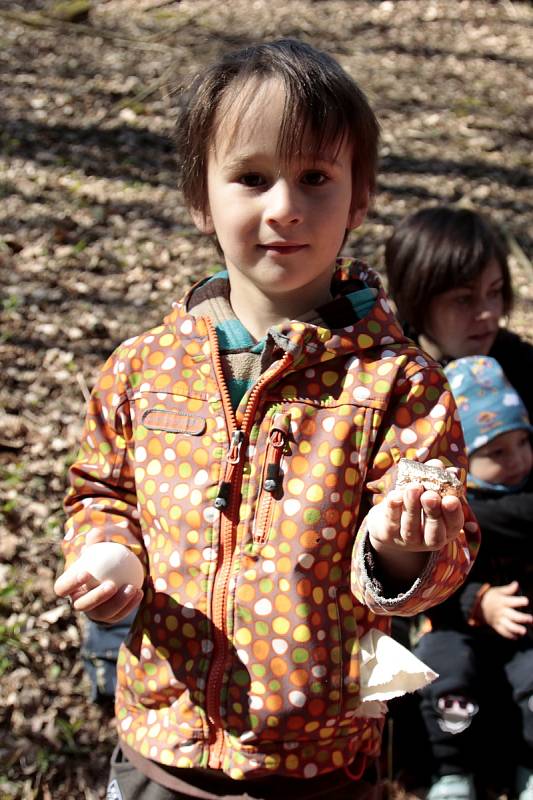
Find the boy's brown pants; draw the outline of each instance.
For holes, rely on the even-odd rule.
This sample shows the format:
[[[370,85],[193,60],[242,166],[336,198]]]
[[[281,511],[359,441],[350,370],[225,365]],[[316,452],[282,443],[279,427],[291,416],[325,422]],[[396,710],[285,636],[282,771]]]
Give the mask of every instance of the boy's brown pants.
[[[275,776],[262,780],[235,781],[214,770],[186,770],[193,782],[180,781],[174,775],[167,781],[165,771],[158,772],[156,781],[144,774],[128,759],[119,744],[115,749],[111,761],[111,768],[106,800],[381,800],[381,793],[377,762],[370,767],[359,780],[354,780],[343,770],[337,770],[316,778],[300,780]],[[175,788],[167,788],[163,782],[170,784]]]

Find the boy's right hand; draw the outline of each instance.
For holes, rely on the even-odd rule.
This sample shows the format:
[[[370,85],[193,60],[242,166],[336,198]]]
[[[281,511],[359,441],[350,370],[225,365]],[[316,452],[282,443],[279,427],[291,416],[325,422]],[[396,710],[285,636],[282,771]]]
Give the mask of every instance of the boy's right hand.
[[[126,584],[119,587],[113,580],[107,579],[100,582],[77,561],[59,576],[54,585],[54,592],[61,597],[70,597],[74,609],[85,613],[94,621],[112,624],[119,621],[130,613],[142,601],[143,591],[130,584]],[[87,546],[104,540],[102,536],[98,533],[87,536]]]
[[[533,624],[533,614],[518,610],[529,605],[528,597],[516,593],[520,590],[517,580],[506,585],[491,587],[486,591],[481,600],[480,608],[481,614],[486,624],[493,628],[498,634],[505,638],[515,640],[527,634],[527,625]]]

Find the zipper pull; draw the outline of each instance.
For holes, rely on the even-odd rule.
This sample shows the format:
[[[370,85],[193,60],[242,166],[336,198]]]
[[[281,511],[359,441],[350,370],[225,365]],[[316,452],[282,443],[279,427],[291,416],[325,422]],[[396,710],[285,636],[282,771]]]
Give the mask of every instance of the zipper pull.
[[[275,418],[271,429],[269,433],[269,443],[274,449],[272,456],[272,461],[266,465],[265,475],[263,483],[264,490],[270,493],[276,492],[280,485],[280,464],[284,449],[287,442],[290,423],[290,415],[284,414],[278,414]]]
[[[233,432],[227,454],[225,459],[227,463],[235,465],[239,462],[242,444],[244,439],[244,434],[242,430],[238,429]]]
[[[214,504],[215,508],[219,510],[226,508],[228,504],[229,500],[229,496],[231,488],[231,482],[223,481],[220,486],[216,498],[215,496]]]
[[[280,474],[279,464],[271,463],[267,465],[265,480],[263,485],[266,492],[272,493],[275,492],[278,487]]]
[[[231,479],[235,465],[239,462],[241,454],[241,449],[244,438],[244,434],[242,430],[235,430],[232,435],[229,447],[225,459],[228,466],[225,471],[224,479],[220,485],[217,495],[214,501],[214,507],[220,510],[226,508],[229,503],[229,497],[231,489]]]

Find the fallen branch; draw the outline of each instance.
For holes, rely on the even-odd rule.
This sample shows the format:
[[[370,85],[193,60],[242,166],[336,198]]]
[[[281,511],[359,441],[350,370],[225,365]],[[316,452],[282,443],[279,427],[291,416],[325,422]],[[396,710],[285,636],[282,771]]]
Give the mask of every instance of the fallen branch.
[[[0,10],[0,19],[35,28],[51,28],[58,29],[66,33],[74,33],[78,35],[97,37],[114,42],[118,46],[134,49],[146,50],[159,53],[164,49],[175,54],[177,48],[141,39],[136,39],[81,23],[70,22],[36,13],[19,12]]]
[[[181,12],[181,19],[175,24],[170,27],[166,27],[161,30],[149,35],[148,40],[151,42],[159,42],[164,39],[171,37],[180,32],[184,28],[195,20],[194,10],[190,13],[188,14]]]
[[[172,5],[179,4],[182,0],[160,0],[160,2],[157,2],[145,9],[144,10],[145,13],[148,13],[152,11],[157,10]]]
[[[112,105],[98,120],[98,124],[113,116],[124,108],[140,103],[167,83],[169,77],[175,69],[175,65],[171,64],[165,69],[160,77],[149,85],[142,89],[132,97],[128,97],[121,100]]]

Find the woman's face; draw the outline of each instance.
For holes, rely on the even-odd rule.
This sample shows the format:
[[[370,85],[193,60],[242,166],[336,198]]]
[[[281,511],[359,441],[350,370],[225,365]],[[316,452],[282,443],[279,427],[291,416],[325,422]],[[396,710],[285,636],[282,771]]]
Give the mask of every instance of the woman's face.
[[[445,291],[432,299],[429,305],[424,332],[420,337],[420,344],[436,359],[451,358],[455,359],[473,355],[488,355],[498,332],[500,320],[504,313],[503,288],[503,276],[499,263],[495,260],[490,262],[477,279],[471,283]]]

